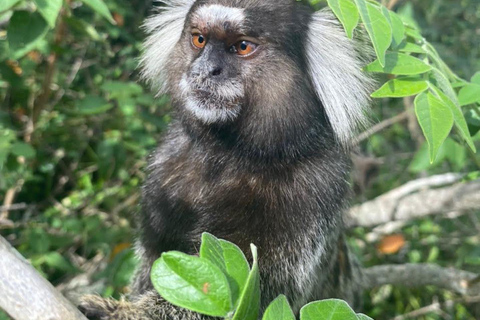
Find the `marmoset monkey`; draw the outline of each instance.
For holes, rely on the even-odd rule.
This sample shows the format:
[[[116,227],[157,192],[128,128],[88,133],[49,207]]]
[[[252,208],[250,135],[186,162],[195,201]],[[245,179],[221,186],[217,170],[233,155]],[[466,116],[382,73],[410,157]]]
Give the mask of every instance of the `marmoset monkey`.
[[[353,303],[357,281],[352,275],[352,265],[344,245],[342,215],[348,196],[348,145],[358,126],[364,124],[371,80],[360,71],[363,64],[358,43],[347,38],[341,26],[330,11],[315,12],[302,3],[292,0],[165,0],[161,12],[145,22],[149,35],[142,61],[143,75],[160,94],[169,94],[176,113],[163,141],[150,158],[147,181],[144,185],[138,248],[141,264],[134,280],[129,301],[105,300],[99,297],[87,297],[81,307],[89,319],[116,320],[180,320],[211,319],[171,305],[156,293],[150,281],[151,265],[165,251],[176,250],[196,255],[203,231],[237,244],[247,254],[251,243],[258,246],[259,252],[263,308],[281,293],[286,295],[295,311],[308,302],[331,297],[339,297]]]

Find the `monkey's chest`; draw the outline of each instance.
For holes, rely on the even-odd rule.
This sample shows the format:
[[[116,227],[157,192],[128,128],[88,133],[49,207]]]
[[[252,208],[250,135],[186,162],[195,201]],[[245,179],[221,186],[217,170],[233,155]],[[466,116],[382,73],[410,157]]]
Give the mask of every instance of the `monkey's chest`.
[[[217,169],[209,167],[201,167],[193,164],[189,166],[184,166],[182,171],[166,170],[162,181],[160,193],[165,196],[164,209],[158,211],[162,216],[162,220],[165,226],[169,226],[164,232],[188,235],[189,239],[199,240],[202,232],[209,232],[218,237],[234,242],[247,252],[251,242],[260,247],[268,246],[280,240],[308,230],[315,227],[319,208],[317,200],[311,185],[307,186],[296,180],[295,176],[286,171],[279,175],[266,175],[255,173],[245,173],[232,168]],[[180,221],[190,221],[190,223],[177,223]]]

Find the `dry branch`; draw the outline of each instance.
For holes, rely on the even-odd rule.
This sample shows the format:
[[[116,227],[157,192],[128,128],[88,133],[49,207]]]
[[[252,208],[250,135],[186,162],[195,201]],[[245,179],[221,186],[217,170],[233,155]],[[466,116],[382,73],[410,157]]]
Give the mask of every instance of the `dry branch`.
[[[72,320],[87,320],[84,316],[47,281],[0,235],[0,307],[15,320],[63,320],[67,319]]]
[[[348,214],[347,222],[349,227],[361,226],[366,227],[370,227],[394,221],[405,221],[436,214],[446,213],[454,211],[463,212],[480,208],[480,180],[463,183],[461,181],[462,176],[455,174],[446,174],[413,181],[412,181],[373,200],[351,208]]]
[[[443,268],[435,265],[423,264],[405,264],[403,265],[385,265],[368,268],[363,270],[366,280],[365,288],[372,288],[387,284],[399,285],[409,287],[418,287],[430,285],[449,290],[465,296],[476,296],[480,295],[480,290],[479,275],[469,272],[461,270]]]

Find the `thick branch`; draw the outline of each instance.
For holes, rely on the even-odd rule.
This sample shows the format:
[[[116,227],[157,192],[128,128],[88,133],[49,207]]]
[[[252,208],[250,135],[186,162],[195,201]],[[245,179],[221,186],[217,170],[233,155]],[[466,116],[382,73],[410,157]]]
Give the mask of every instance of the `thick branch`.
[[[402,265],[387,265],[371,267],[364,270],[365,280],[365,289],[371,289],[371,288],[387,284],[399,285],[409,287],[417,287],[429,285],[433,285],[437,287],[449,290],[463,295],[474,296],[480,295],[480,290],[479,275],[470,272],[454,269],[442,268],[434,265],[420,264],[406,264]]]
[[[457,211],[461,212],[478,209],[480,208],[480,180],[464,183],[459,182],[462,176],[451,174],[445,175],[435,176],[410,182],[399,188],[393,190],[373,200],[351,208],[348,214],[347,222],[349,227],[360,226],[369,227],[394,221],[405,221],[430,215]]]
[[[31,320],[85,320],[87,319],[47,281],[0,235],[0,308],[9,314],[13,319],[20,320],[26,319]]]

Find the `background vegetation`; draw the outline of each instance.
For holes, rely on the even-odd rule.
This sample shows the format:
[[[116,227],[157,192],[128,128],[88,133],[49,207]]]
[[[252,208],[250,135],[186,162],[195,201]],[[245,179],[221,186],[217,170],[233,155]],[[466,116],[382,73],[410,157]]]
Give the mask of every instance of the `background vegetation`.
[[[132,217],[136,211],[147,156],[155,145],[169,121],[169,103],[166,97],[155,99],[146,87],[138,82],[137,61],[144,35],[139,26],[155,5],[145,0],[105,0],[112,18],[92,0],[70,1],[61,9],[58,21],[43,25],[32,1],[2,0],[0,7],[0,203],[0,232],[54,284],[67,293],[92,286],[103,294],[117,297],[125,290],[135,264],[131,248],[133,237]],[[446,172],[470,173],[480,170],[480,157],[472,153],[453,137],[448,139],[434,164],[430,165],[426,144],[416,120],[405,117],[361,144],[354,158],[357,170],[352,179],[356,193],[355,202],[364,202],[416,178]],[[428,262],[480,272],[480,213],[473,212],[452,220],[442,216],[414,221],[404,226],[395,238],[372,239],[372,230],[360,228],[352,232],[350,242],[366,265],[387,263]],[[417,22],[424,35],[438,50],[443,59],[464,79],[470,79],[480,67],[480,4],[478,0],[406,0],[396,3],[395,10]],[[415,318],[422,319],[478,319],[474,305],[449,292],[428,287],[415,290],[386,286],[372,292],[366,297],[368,314],[376,319],[389,319],[438,302],[442,304],[441,311],[424,312]],[[408,100],[382,99],[374,107],[374,119],[379,122],[403,114],[409,107]],[[17,45],[7,41],[6,35],[13,30],[13,23],[38,31],[35,47],[12,51],[12,45],[22,49],[22,40]],[[480,116],[471,109],[467,118],[470,130],[478,147],[480,138]],[[402,244],[393,252],[386,252],[384,243],[393,240]],[[10,3],[15,3],[15,14],[7,8]]]

